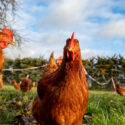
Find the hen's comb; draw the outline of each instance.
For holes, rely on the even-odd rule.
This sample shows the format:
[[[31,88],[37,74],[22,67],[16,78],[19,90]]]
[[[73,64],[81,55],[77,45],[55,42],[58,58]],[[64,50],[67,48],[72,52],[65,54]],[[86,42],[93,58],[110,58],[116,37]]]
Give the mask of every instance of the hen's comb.
[[[6,34],[9,38],[11,40],[13,40],[13,33],[10,29],[9,31],[9,27],[7,30],[5,26],[2,30],[2,32]]]
[[[74,39],[74,33],[73,31],[71,38],[71,45],[73,43]]]

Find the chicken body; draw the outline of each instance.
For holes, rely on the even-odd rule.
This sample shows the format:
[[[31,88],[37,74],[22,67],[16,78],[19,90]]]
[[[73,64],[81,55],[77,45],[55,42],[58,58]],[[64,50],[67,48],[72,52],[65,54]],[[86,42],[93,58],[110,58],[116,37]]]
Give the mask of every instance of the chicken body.
[[[21,82],[21,83],[20,87],[21,91],[26,92],[29,90],[29,78],[28,77],[30,76],[26,76]]]
[[[2,66],[4,62],[4,56],[1,48],[0,50],[0,88],[4,88],[3,87],[2,74]]]
[[[3,84],[2,75],[2,66],[4,62],[4,55],[1,48],[0,49],[0,88],[3,88]]]
[[[21,91],[26,92],[29,90],[32,90],[35,85],[35,82],[31,84],[30,83],[29,79],[29,75],[28,75],[21,81],[20,86]]]
[[[42,125],[81,125],[84,114],[87,107],[88,101],[88,88],[82,63],[79,45],[78,39],[77,41],[76,38],[73,42],[74,46],[70,43],[71,39],[68,39],[66,45],[64,49],[64,54],[62,63],[60,67],[55,71],[50,74],[47,75],[40,80],[37,88],[38,96],[34,101],[34,103],[32,111],[34,116],[38,122]],[[73,52],[69,50],[73,47],[71,46],[75,47],[74,48]]]
[[[22,83],[18,83],[17,85],[16,80],[13,80],[13,85],[15,89],[20,89],[20,84]]]
[[[2,77],[2,73],[0,71],[0,88],[3,88],[3,82]]]
[[[116,87],[116,92],[121,95],[125,96],[125,87],[121,87],[118,83],[115,83]]]
[[[5,27],[4,29],[3,27],[2,32],[0,32],[0,88],[3,88],[3,84],[2,75],[2,66],[4,62],[4,55],[2,51],[2,49],[7,48],[8,44],[10,44],[14,45],[15,43],[11,40],[13,40],[13,35],[12,30],[11,32],[8,28],[8,31]]]
[[[44,68],[43,76],[41,77],[44,77],[49,74],[57,70],[58,66],[57,68],[55,57],[54,59],[54,53],[51,53],[49,60],[47,64]],[[42,103],[41,105],[42,102],[38,95],[37,95],[35,99],[34,99],[32,111],[34,115],[35,114],[36,119],[39,117],[40,113],[39,111],[38,113],[38,109],[41,108],[41,107]]]
[[[31,83],[33,84],[29,85],[29,90],[32,90],[35,85],[35,83]]]
[[[3,62],[4,64],[4,56],[1,48],[0,50],[0,71],[1,73]]]

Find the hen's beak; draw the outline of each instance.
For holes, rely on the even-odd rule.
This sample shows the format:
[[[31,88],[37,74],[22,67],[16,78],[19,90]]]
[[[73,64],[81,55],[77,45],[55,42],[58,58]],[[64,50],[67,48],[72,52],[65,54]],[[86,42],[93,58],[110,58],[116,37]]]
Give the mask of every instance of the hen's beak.
[[[10,41],[7,43],[14,45],[16,44],[12,41]]]
[[[69,46],[68,49],[69,52],[73,52],[74,48],[73,46]]]

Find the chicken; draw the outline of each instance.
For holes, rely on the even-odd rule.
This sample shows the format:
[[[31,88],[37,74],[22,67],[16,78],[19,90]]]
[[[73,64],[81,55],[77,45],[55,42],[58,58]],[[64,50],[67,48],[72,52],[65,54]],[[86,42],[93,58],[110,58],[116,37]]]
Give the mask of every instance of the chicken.
[[[60,66],[62,63],[62,56],[60,56],[57,61],[58,65]]]
[[[44,68],[43,77],[52,72],[56,70],[57,70],[58,67],[57,66],[56,61],[54,57],[54,53],[52,52],[50,56],[49,60],[47,64]]]
[[[32,90],[35,85],[35,82],[34,82],[30,85],[29,86],[29,90]]]
[[[3,88],[3,82],[2,77],[2,73],[0,71],[0,88]]]
[[[42,77],[46,76],[46,75],[51,73],[52,72],[56,71],[58,67],[57,67],[55,58],[54,57],[54,53],[52,52],[50,56],[49,60],[46,66],[44,67],[44,71]],[[36,108],[40,108],[39,105],[40,107],[39,103],[40,105],[41,101],[39,97],[38,98],[38,94],[34,100],[32,111],[33,110],[35,109],[36,111]],[[38,115],[40,114],[36,114]],[[39,116],[37,116],[37,117],[38,117]]]
[[[35,82],[33,82],[30,86],[29,81],[29,75],[28,75],[21,81],[20,86],[21,91],[26,92],[29,90],[32,90],[35,85]]]
[[[14,81],[13,79],[13,85],[15,89],[20,89],[20,86],[21,82],[17,84],[15,79]]]
[[[86,110],[88,102],[88,88],[82,63],[80,49],[79,45],[79,41],[76,39],[74,39],[74,34],[73,32],[71,39],[67,39],[66,44],[64,48],[63,59],[61,66],[55,71],[49,74],[44,77],[42,77],[38,83],[37,90],[38,95],[35,99],[33,105],[32,111],[33,115],[36,119],[41,125],[81,125],[82,121],[82,119]]]
[[[116,88],[116,92],[121,95],[125,96],[125,87],[121,87],[118,83],[115,83]]]
[[[4,62],[4,55],[2,49],[9,47],[8,46],[8,44],[16,45],[15,44],[13,41],[13,35],[12,30],[11,32],[8,28],[8,31],[5,27],[4,29],[3,27],[2,32],[0,32],[0,88],[3,88],[2,74],[2,66]]]
[[[26,92],[29,90],[29,75],[27,75],[21,82],[21,83],[20,87],[21,91]]]

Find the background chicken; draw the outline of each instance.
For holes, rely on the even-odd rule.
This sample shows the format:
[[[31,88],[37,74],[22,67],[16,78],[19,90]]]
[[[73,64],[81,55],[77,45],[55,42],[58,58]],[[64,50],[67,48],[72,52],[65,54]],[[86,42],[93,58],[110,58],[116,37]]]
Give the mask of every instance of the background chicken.
[[[8,46],[8,44],[16,45],[15,44],[13,41],[13,35],[12,30],[11,32],[8,28],[8,31],[5,27],[4,29],[3,27],[2,32],[0,32],[0,88],[3,88],[2,74],[2,66],[4,62],[4,55],[2,51],[2,49],[9,47]]]
[[[62,62],[63,57],[61,56],[60,56],[57,61],[57,62],[59,66],[63,63]]]
[[[29,86],[29,90],[30,90],[34,89],[32,88],[35,87],[35,82],[34,82],[30,85]]]
[[[54,53],[52,52],[50,56],[49,60],[47,64],[44,68],[44,71],[42,77],[43,77],[57,70],[58,66],[57,68],[55,57],[54,59]],[[37,113],[37,111],[40,107],[41,109],[42,102],[39,97],[38,94],[35,99],[34,99],[32,111],[33,112],[35,113],[36,111],[36,118],[39,118],[39,113]]]
[[[125,87],[121,87],[118,83],[115,83],[116,88],[116,92],[121,95],[125,96]]]
[[[52,52],[50,56],[49,60],[47,64],[44,68],[43,77],[48,74],[55,71],[58,67],[57,66],[56,61],[54,57],[54,53]]]
[[[35,99],[34,102],[32,110],[34,116],[38,122],[42,125],[81,125],[82,119],[88,104],[88,87],[86,81],[85,74],[83,68],[78,40],[74,39],[74,33],[71,38],[72,39],[67,39],[66,44],[64,48],[63,59],[61,66],[55,71],[49,74],[44,77],[42,77],[38,84],[37,88],[38,96],[40,97],[36,97],[39,99]]]
[[[21,91],[26,92],[29,90],[29,75],[27,75],[21,82],[21,83],[20,87]]]
[[[20,86],[21,82],[17,84],[15,79],[14,81],[13,79],[13,85],[15,89],[20,89]]]

